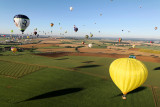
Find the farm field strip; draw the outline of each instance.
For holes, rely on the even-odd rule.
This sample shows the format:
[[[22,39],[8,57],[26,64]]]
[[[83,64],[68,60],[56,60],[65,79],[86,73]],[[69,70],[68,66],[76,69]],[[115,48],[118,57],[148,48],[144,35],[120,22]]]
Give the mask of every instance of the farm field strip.
[[[42,68],[42,67],[35,65],[31,65],[19,63],[10,62],[8,61],[4,61],[0,60],[0,69],[1,67],[0,71],[0,75],[2,75],[13,78],[19,78],[23,76],[36,71]]]

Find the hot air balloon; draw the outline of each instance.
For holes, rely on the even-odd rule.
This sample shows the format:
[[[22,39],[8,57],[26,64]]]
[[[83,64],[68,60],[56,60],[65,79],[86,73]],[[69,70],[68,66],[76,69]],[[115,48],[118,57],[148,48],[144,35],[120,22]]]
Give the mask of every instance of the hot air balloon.
[[[87,35],[84,37],[87,39],[90,37]]]
[[[14,21],[15,25],[19,28],[22,33],[23,35],[23,33],[29,25],[30,23],[30,19],[25,15],[19,14],[14,16]]]
[[[135,48],[135,45],[132,45],[132,48]]]
[[[85,44],[84,40],[82,43],[83,44]]]
[[[122,38],[119,38],[118,42],[119,40],[119,44],[120,42],[121,44]]]
[[[88,46],[89,48],[93,48],[91,47],[94,45],[90,44]]]
[[[102,14],[99,15],[102,16]]]
[[[143,84],[146,80],[148,75],[148,71],[146,67],[143,63],[136,59],[132,58],[121,58],[114,60],[111,64],[109,70],[109,71],[111,78],[118,88],[122,91],[123,95],[122,98],[125,99],[126,99],[126,94],[131,91],[137,88]]]
[[[13,33],[13,30],[11,30],[11,33]]]
[[[139,8],[142,8],[142,6],[139,6]]]
[[[149,42],[153,44],[155,42],[151,41]]]
[[[13,47],[11,47],[11,50],[14,54],[17,50],[17,48]]]
[[[78,29],[74,24],[74,31],[77,32],[78,30]]]
[[[55,25],[52,23],[49,25],[52,27]]]
[[[153,29],[157,30],[159,28],[156,27]]]
[[[67,33],[67,31],[64,32]]]
[[[93,37],[93,35],[94,34],[90,33],[90,37]]]
[[[29,39],[29,36],[27,36],[27,39]]]
[[[70,7],[70,11],[74,10],[73,9],[73,7]]]
[[[37,31],[34,31],[34,35],[37,35]]]

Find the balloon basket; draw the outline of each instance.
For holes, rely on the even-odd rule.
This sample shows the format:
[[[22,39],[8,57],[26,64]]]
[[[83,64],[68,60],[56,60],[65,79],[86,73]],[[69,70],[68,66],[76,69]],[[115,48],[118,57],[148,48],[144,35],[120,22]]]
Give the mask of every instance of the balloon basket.
[[[126,95],[123,95],[122,98],[124,100],[126,100]]]

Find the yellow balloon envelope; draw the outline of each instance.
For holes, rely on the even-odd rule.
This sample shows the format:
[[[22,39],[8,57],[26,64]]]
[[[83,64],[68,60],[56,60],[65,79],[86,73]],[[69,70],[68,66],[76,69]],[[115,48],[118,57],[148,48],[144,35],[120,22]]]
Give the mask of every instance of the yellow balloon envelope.
[[[29,36],[27,36],[27,39],[29,39]]]
[[[137,88],[143,84],[147,78],[148,74],[148,71],[146,67],[143,63],[136,59],[130,58],[119,58],[112,62],[109,69],[110,75],[113,81],[116,85],[122,92],[124,95],[133,90]]]
[[[12,47],[11,50],[14,54],[17,50],[17,48]]]

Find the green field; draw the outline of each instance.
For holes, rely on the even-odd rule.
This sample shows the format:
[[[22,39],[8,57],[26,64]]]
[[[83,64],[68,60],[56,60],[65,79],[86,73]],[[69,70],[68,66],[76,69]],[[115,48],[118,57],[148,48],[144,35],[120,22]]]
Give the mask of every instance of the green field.
[[[42,68],[42,67],[34,65],[25,64],[12,62],[4,61],[1,60],[0,63],[0,69],[1,67],[0,71],[0,75],[2,75],[13,78],[19,78],[30,73],[37,71]]]
[[[0,68],[1,66],[0,75],[0,105],[3,107],[7,106],[18,107],[72,107],[98,107],[96,106],[104,107],[108,106],[109,107],[151,107],[160,106],[160,80],[159,82],[160,68],[159,70],[160,64],[158,63],[144,62],[147,67],[149,71],[149,75],[147,80],[144,85],[137,89],[131,92],[127,96],[127,100],[122,100],[120,91],[115,85],[110,78],[108,69],[112,61],[116,59],[111,58],[80,56],[67,56],[55,58],[32,55],[30,52],[24,51],[26,52],[18,52],[14,54],[10,52],[3,53],[0,57]],[[14,76],[16,78],[9,78]],[[17,74],[16,76],[12,74]],[[5,75],[2,74],[5,73]]]
[[[158,46],[146,45],[142,45],[140,46],[136,46],[136,48],[147,49],[151,50],[155,50],[160,51],[160,47]]]

